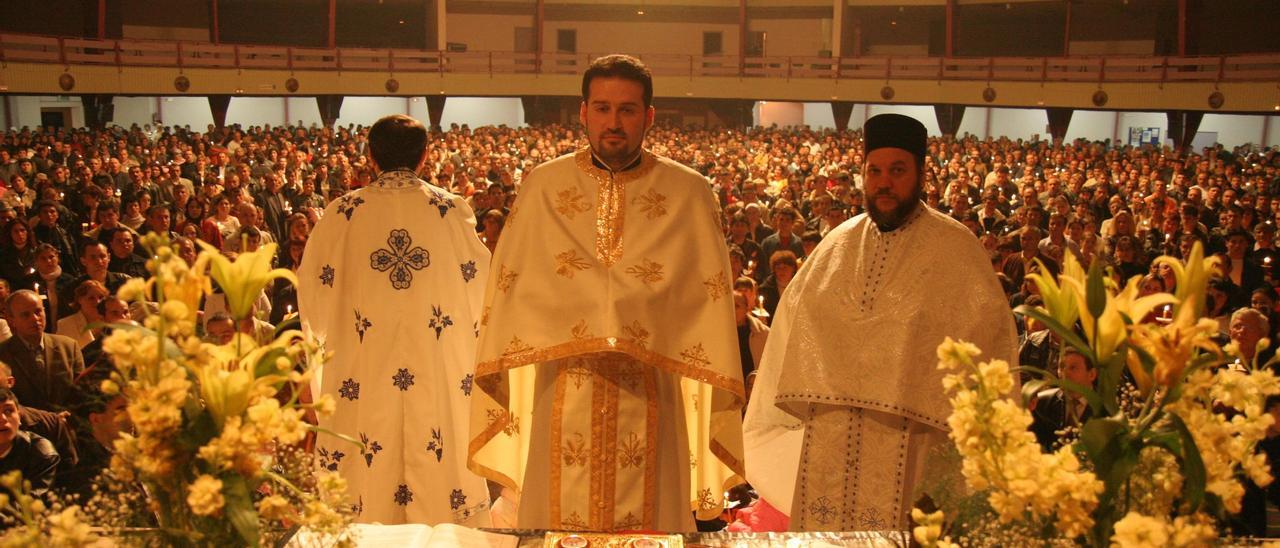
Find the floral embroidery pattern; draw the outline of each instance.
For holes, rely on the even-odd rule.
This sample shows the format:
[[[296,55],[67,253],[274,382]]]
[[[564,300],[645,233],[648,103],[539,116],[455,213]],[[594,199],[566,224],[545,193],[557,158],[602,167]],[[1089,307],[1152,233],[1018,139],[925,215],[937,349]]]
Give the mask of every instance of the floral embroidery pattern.
[[[574,339],[584,339],[591,338],[592,334],[590,332],[586,320],[581,320],[571,329],[571,334]]]
[[[394,495],[395,502],[397,505],[404,506],[413,501],[413,494],[406,484],[400,484]]]
[[[413,277],[412,270],[422,270],[430,265],[429,251],[421,247],[411,247],[412,239],[405,229],[395,229],[390,232],[387,242],[390,249],[378,249],[370,255],[371,267],[380,272],[391,271],[389,276],[393,289],[406,289],[410,287]]]
[[[368,467],[371,467],[374,455],[382,450],[382,446],[376,440],[371,442],[366,433],[360,433],[360,438],[363,445],[361,452],[365,459]]]
[[[415,376],[409,372],[407,368],[400,368],[393,377],[393,385],[400,389],[402,391],[407,391],[410,386],[414,385],[414,380]]]
[[[623,440],[619,448],[619,464],[622,468],[639,467],[643,466],[644,456],[645,444],[635,432],[631,432],[629,436]]]
[[[366,332],[373,326],[372,322],[367,318],[362,316],[358,309],[355,312],[355,328],[358,334],[359,340],[362,343]]]
[[[445,217],[449,210],[456,207],[450,197],[442,192],[434,189],[429,189],[431,196],[429,199],[431,205],[436,206],[441,217]]]
[[[347,194],[340,198],[338,205],[336,209],[338,213],[345,215],[346,218],[349,222],[355,210],[358,207],[365,202],[363,198],[349,194]]]
[[[444,329],[453,325],[453,322],[449,316],[443,314],[441,307],[433,305],[432,308],[433,312],[433,316],[429,323],[429,327],[435,331],[438,341]]]
[[[496,285],[497,289],[505,293],[511,288],[519,275],[519,273],[515,271],[506,269],[505,265],[501,265],[499,271]]]
[[[491,427],[499,421],[506,422],[503,426],[502,431],[509,436],[511,436],[519,433],[519,418],[502,409],[487,409],[486,414],[488,421],[488,426]]]
[[[442,457],[444,448],[443,438],[439,428],[432,428],[432,438],[428,443],[426,448],[428,452],[434,452],[438,462],[442,461]]]
[[[342,385],[339,389],[339,393],[340,397],[353,401],[359,400],[360,384],[352,378],[348,378],[342,382]]]
[[[809,508],[809,513],[821,524],[829,523],[836,513],[836,510],[832,506],[830,499],[826,496],[821,496],[812,503]]]
[[[345,456],[343,452],[336,450],[330,451],[322,446],[316,451],[320,458],[320,466],[330,471],[337,471],[338,468],[341,461]]]
[[[627,268],[626,273],[635,277],[647,285],[651,285],[658,282],[662,281],[664,277],[663,270],[663,265],[648,259],[643,259],[641,263]]]
[[[639,518],[635,516],[632,512],[628,512],[621,520],[615,523],[615,529],[622,530],[631,530],[640,529],[642,525]]]
[[[651,220],[661,217],[667,213],[664,203],[666,200],[666,196],[657,192],[656,188],[650,188],[648,192],[635,198],[632,203],[640,202],[640,210],[646,214],[646,218]]]
[[[334,268],[330,265],[327,264],[322,267],[322,271],[319,277],[323,285],[333,287],[336,273]]]
[[[590,268],[590,264],[583,258],[578,256],[577,251],[573,249],[560,253],[555,256],[557,263],[556,273],[567,278],[572,279],[577,271],[586,270]]]
[[[725,275],[722,271],[702,282],[708,295],[713,301],[717,301],[729,292],[730,287]]]
[[[575,432],[571,438],[566,441],[562,453],[565,466],[584,466],[588,463],[589,453],[583,435]]]
[[[719,506],[709,487],[699,490],[699,503],[700,509],[706,510],[713,509]]]
[[[466,497],[461,489],[453,489],[450,495],[450,505],[452,510],[456,510],[462,507],[466,504]]]
[[[475,261],[469,261],[460,265],[461,272],[464,282],[469,282],[476,277],[478,270]]]
[[[582,202],[587,197],[575,186],[568,189],[557,192],[557,197],[555,210],[569,219],[573,219],[577,213],[584,212],[589,210],[589,206]]]
[[[471,395],[474,382],[474,374],[467,374],[460,383],[460,387],[466,397]]]
[[[563,519],[561,524],[564,528],[572,530],[586,530],[587,526],[582,517],[574,510],[567,518]]]

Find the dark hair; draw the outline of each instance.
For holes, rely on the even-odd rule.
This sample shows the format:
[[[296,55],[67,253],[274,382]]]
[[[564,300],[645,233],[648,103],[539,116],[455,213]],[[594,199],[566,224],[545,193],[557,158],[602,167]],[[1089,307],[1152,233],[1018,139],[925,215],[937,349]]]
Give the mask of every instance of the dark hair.
[[[811,242],[816,243],[820,242],[823,238],[821,234],[817,231],[811,230],[803,233],[801,237],[801,242]]]
[[[0,403],[3,403],[12,401],[16,405],[20,407],[21,405],[16,395],[10,388],[6,387],[0,386]]]
[[[404,168],[415,169],[425,153],[428,135],[422,123],[408,116],[402,115],[392,115],[381,118],[371,126],[368,136],[370,155],[382,171]]]
[[[652,73],[644,63],[635,57],[621,54],[613,54],[595,59],[584,73],[582,83],[582,99],[585,104],[589,99],[590,82],[596,78],[620,78],[641,84],[643,88],[643,101],[646,108],[652,105],[653,94]]]
[[[795,254],[789,250],[781,250],[773,253],[769,260],[770,270],[775,270],[780,265],[787,265],[795,269],[799,268],[798,260]]]

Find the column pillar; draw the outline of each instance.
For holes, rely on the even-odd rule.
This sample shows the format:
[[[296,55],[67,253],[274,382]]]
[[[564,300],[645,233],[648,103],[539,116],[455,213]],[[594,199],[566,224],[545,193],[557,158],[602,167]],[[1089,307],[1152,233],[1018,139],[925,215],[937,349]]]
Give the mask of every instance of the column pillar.
[[[427,104],[428,114],[431,131],[442,131],[441,124],[442,116],[447,98],[445,95],[429,95],[425,97]]]

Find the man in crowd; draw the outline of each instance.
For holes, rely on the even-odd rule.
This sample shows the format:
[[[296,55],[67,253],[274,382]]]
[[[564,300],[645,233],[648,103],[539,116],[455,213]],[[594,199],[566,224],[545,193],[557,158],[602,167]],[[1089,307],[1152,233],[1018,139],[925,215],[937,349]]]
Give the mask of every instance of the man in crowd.
[[[45,332],[45,318],[44,307],[38,295],[30,290],[18,290],[10,294],[7,300],[7,317],[14,336],[0,344],[0,361],[9,365],[16,380],[14,391],[22,401],[35,408],[53,411],[69,409],[75,404],[75,379],[84,369],[84,359],[74,339]]]
[[[360,509],[357,521],[373,523],[456,523],[474,527],[489,526],[488,494],[484,480],[466,469],[469,398],[472,392],[476,346],[489,253],[476,237],[473,212],[460,198],[432,186],[415,176],[426,157],[427,131],[420,122],[401,114],[380,119],[370,130],[369,156],[379,175],[371,186],[353,192],[331,204],[308,240],[315,250],[305,254],[299,273],[298,301],[302,320],[336,352],[322,374],[321,392],[337,398],[337,412],[322,422],[322,427],[361,440],[365,445],[359,454],[341,440],[322,441],[318,451],[322,466],[338,471],[349,483],[349,496]]]
[[[473,399],[470,467],[520,495],[519,527],[544,529],[693,531],[695,508],[700,519],[714,518],[722,511],[722,495],[741,472],[741,413],[743,390],[734,326],[728,258],[717,203],[705,177],[644,149],[644,138],[654,121],[652,75],[637,58],[612,54],[595,60],[583,76],[580,115],[590,146],[540,166],[527,175],[490,269]]]
[[[928,451],[946,441],[949,406],[936,365],[936,348],[947,337],[975,343],[988,356],[1016,363],[1016,337],[1010,311],[985,253],[966,227],[921,203],[926,133],[921,123],[903,115],[885,114],[871,118],[866,125],[864,181],[868,213],[840,226],[827,236],[788,288],[773,325],[746,419],[747,479],[772,506],[789,509],[792,530],[854,531],[905,528]]]

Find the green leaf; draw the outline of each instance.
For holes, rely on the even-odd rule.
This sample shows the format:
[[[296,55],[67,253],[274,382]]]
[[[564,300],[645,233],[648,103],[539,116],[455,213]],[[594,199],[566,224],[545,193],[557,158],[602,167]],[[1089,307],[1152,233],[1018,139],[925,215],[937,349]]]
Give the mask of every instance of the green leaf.
[[[1088,310],[1092,317],[1096,319],[1100,317],[1105,309],[1106,301],[1107,297],[1105,287],[1103,271],[1100,266],[1101,261],[1094,261],[1089,270],[1086,282],[1086,302]]]
[[[281,348],[276,348],[263,354],[255,365],[254,374],[255,379],[270,375],[279,373],[275,364],[277,358],[282,357],[287,357],[286,351]]]
[[[1037,379],[1026,382],[1022,385],[1021,390],[1022,401],[1024,405],[1024,408],[1028,406],[1029,402],[1036,398],[1040,391],[1044,389],[1051,382],[1045,379]]]
[[[1197,512],[1204,500],[1207,477],[1207,473],[1200,453],[1190,431],[1180,417],[1171,413],[1167,416],[1182,440],[1183,448],[1181,456],[1182,473],[1184,477],[1183,494],[1184,502],[1190,506],[1190,512]]]
[[[222,476],[225,501],[224,512],[247,546],[259,547],[259,526],[258,513],[251,500],[249,488],[243,477],[238,475],[230,474]]]
[[[1119,455],[1119,438],[1127,428],[1127,423],[1120,419],[1113,417],[1107,418],[1095,418],[1086,422],[1081,429],[1080,441],[1089,456],[1100,476],[1105,476]]]

